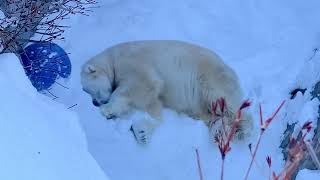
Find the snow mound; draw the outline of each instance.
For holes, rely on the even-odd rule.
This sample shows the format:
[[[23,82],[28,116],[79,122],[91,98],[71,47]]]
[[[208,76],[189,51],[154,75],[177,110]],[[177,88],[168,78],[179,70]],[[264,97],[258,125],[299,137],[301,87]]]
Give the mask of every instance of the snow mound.
[[[301,170],[297,176],[296,180],[313,180],[320,179],[320,171],[318,170],[309,170],[303,169],[305,170]]]
[[[235,70],[238,75],[247,97],[254,102],[250,108],[254,117],[253,137],[249,141],[239,145],[232,144],[232,149],[226,160],[226,170],[225,179],[242,179],[250,163],[249,142],[254,146],[259,128],[259,106],[261,102],[264,117],[269,117],[283,100],[287,100],[285,104],[266,132],[260,145],[256,160],[249,178],[254,179],[269,179],[269,170],[265,160],[266,156],[272,157],[272,170],[278,173],[283,169],[284,162],[280,147],[282,135],[287,123],[299,121],[299,126],[309,119],[315,123],[319,101],[315,100],[311,101],[307,91],[304,96],[298,94],[294,100],[289,100],[290,91],[298,87],[311,89],[314,82],[319,80],[319,55],[315,49],[319,49],[319,37],[320,21],[315,21],[315,17],[319,17],[319,1],[313,0],[306,2],[294,0],[289,3],[277,0],[261,1],[241,1],[227,0],[223,1],[197,0],[179,0],[173,1],[165,0],[143,1],[127,1],[114,0],[100,2],[101,7],[96,9],[89,18],[73,18],[69,20],[71,27],[65,34],[68,40],[61,44],[73,60],[73,70],[70,85],[70,94],[62,99],[64,104],[77,103],[73,110],[79,114],[79,118],[87,135],[90,152],[111,179],[129,180],[133,179],[146,180],[154,180],[199,179],[198,175],[195,154],[195,147],[199,150],[205,179],[219,179],[220,171],[220,155],[217,147],[208,141],[207,129],[202,123],[168,110],[163,112],[164,122],[154,133],[151,142],[148,146],[142,147],[137,145],[132,134],[129,129],[131,122],[137,117],[130,117],[117,122],[107,121],[102,117],[98,109],[92,105],[90,96],[81,90],[80,77],[81,64],[106,48],[122,42],[138,40],[155,39],[168,39],[181,40],[200,45],[215,51],[229,65]]]
[[[91,156],[87,150],[87,146],[84,134],[78,123],[78,118],[65,107],[36,92],[25,75],[17,57],[12,54],[5,54],[0,56],[0,82],[2,103],[0,111],[0,141],[1,143],[0,156],[1,161],[0,166],[1,171],[0,175],[0,179],[11,180],[23,179],[28,180],[69,180],[73,179],[82,180],[107,180],[106,176]]]

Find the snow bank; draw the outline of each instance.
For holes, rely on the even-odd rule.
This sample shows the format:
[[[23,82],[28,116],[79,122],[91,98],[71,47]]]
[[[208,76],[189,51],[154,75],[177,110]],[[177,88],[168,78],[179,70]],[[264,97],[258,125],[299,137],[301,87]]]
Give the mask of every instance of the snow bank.
[[[304,2],[297,0],[284,1],[274,0],[257,1],[249,0],[244,1],[228,0],[221,1],[203,0],[145,0],[137,1],[111,0],[109,1],[100,1],[100,8],[96,9],[89,18],[76,16],[66,23],[72,27],[66,34],[67,41],[61,44],[70,55],[73,65],[72,78],[70,82],[70,90],[61,101],[68,105],[78,103],[72,110],[78,113],[88,139],[89,150],[105,172],[113,179],[129,180],[133,179],[146,180],[171,180],[182,179],[191,180],[198,179],[195,152],[195,147],[199,148],[205,179],[219,179],[220,169],[220,157],[217,147],[208,142],[207,128],[201,123],[169,110],[164,111],[164,124],[156,130],[150,145],[143,147],[136,144],[129,128],[133,117],[117,122],[107,121],[101,116],[97,108],[93,107],[89,96],[81,90],[79,73],[81,65],[88,59],[105,48],[121,42],[127,41],[149,39],[170,39],[183,40],[201,45],[217,52],[238,74],[248,97],[254,102],[250,109],[254,115],[255,126],[253,133],[259,132],[258,103],[262,104],[265,117],[269,116],[284,99],[288,100],[290,90],[318,80],[315,73],[319,68],[312,63],[306,63],[314,54],[313,50],[319,47],[320,22],[314,19],[319,16],[319,0]],[[279,172],[283,166],[283,157],[279,148],[281,137],[287,121],[315,119],[318,101],[309,101],[307,96],[298,95],[294,101],[287,101],[285,106],[266,132],[257,155],[257,160],[250,175],[250,179],[268,179],[268,168],[265,159],[267,155],[272,156],[273,170]],[[250,156],[247,144],[257,142],[254,135],[251,140],[241,145],[232,145],[232,150],[226,159],[226,172],[225,179],[242,179],[249,164]],[[309,71],[308,75],[300,77],[303,71]]]
[[[84,134],[79,125],[77,116],[73,113],[69,111],[63,106],[58,104],[46,97],[37,93],[25,75],[17,57],[11,54],[4,54],[0,56],[0,94],[2,101],[0,107],[0,140],[1,144],[0,155],[0,179],[7,180],[15,180],[19,179],[32,180],[107,180],[106,176],[91,156],[87,150],[87,146]]]
[[[296,180],[315,180],[320,179],[320,170],[308,170],[304,169],[306,170],[301,170],[297,176]]]

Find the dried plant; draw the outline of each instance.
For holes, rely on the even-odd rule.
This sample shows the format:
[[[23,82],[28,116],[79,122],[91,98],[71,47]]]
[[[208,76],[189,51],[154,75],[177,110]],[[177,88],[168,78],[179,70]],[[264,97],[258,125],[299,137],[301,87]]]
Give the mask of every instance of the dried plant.
[[[275,172],[273,172],[273,180],[290,180],[299,167],[300,163],[305,157],[307,154],[307,147],[306,142],[308,142],[309,141],[305,140],[306,136],[310,133],[312,128],[310,120],[304,123],[304,125],[300,129],[298,134],[302,134],[302,136],[298,141],[297,138],[293,137],[290,138],[288,156],[284,168],[277,176]]]
[[[253,152],[249,166],[245,176],[245,180],[247,180],[253,163],[258,149],[263,135],[265,131],[269,126],[271,122],[272,122],[276,115],[280,110],[284,104],[286,102],[284,101],[283,101],[273,114],[263,122],[263,119],[261,103],[259,106],[260,114],[260,133],[258,138],[257,143]]]
[[[213,116],[218,114],[217,111],[220,110],[221,116],[221,118],[219,118],[222,122],[222,133],[221,131],[216,134],[214,140],[215,142],[218,146],[221,156],[222,163],[221,164],[221,174],[220,179],[223,180],[224,176],[224,166],[225,158],[228,152],[232,151],[231,150],[230,144],[233,139],[235,135],[242,117],[242,111],[246,108],[250,106],[251,104],[248,100],[244,101],[236,113],[236,117],[234,121],[232,122],[231,127],[232,128],[227,128],[225,123],[224,120],[224,116],[226,109],[226,103],[224,98],[220,98],[215,102],[213,103],[212,108]],[[214,118],[212,118],[216,121],[218,120]]]
[[[298,131],[301,137],[291,137],[290,140],[288,150],[288,157],[285,163],[283,170],[278,174],[272,170],[272,158],[269,156],[266,157],[266,161],[269,169],[269,180],[290,180],[298,170],[300,163],[304,160],[306,156],[310,155],[313,161],[317,167],[320,166],[319,160],[316,155],[316,153],[312,146],[310,141],[306,140],[306,136],[312,131],[311,121],[306,121],[303,125]],[[242,110],[250,106],[250,101],[245,101],[238,110],[236,114],[235,119],[231,124],[231,128],[227,128],[224,120],[224,116],[226,109],[226,103],[224,98],[220,98],[215,102],[212,103],[212,109],[213,115],[212,121],[222,120],[222,130],[217,133],[215,137],[215,142],[218,146],[221,156],[222,161],[221,166],[221,174],[220,179],[222,180],[224,177],[224,163],[226,156],[231,150],[230,144],[236,133],[237,128],[241,120],[241,114]],[[283,101],[276,110],[270,117],[263,121],[263,116],[261,104],[259,105],[260,123],[260,133],[255,147],[252,152],[252,144],[249,144],[249,147],[251,155],[251,161],[245,175],[245,180],[248,179],[249,175],[252,165],[255,160],[257,151],[263,135],[264,133],[280,110],[284,106],[285,101]],[[198,170],[200,175],[200,179],[203,179],[200,163],[199,153],[196,149],[198,164]],[[219,118],[214,117],[219,115]]]
[[[199,179],[202,180],[203,180],[203,175],[201,165],[201,163],[199,151],[196,147],[195,152],[196,152],[197,164],[199,175]]]
[[[0,8],[4,15],[2,18],[0,15],[0,44],[1,46],[0,53],[6,53],[8,52],[19,53],[28,42],[50,42],[53,40],[58,39],[63,40],[64,38],[62,35],[65,30],[68,26],[60,25],[60,21],[68,18],[72,14],[88,15],[88,14],[97,2],[94,0],[0,0]]]
[[[267,156],[266,159],[267,165],[268,163],[269,171],[269,180],[271,180],[271,170],[272,172],[271,168],[272,164],[272,160],[270,156]]]

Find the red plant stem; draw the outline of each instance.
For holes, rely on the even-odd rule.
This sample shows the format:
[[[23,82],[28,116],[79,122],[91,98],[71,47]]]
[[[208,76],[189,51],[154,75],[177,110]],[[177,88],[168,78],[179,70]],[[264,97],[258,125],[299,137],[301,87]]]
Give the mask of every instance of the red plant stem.
[[[236,118],[232,124],[231,127],[230,131],[227,137],[227,140],[225,146],[229,146],[230,143],[234,136],[236,132],[236,129],[239,123],[240,123],[241,117],[241,110],[238,110],[236,117]]]
[[[221,175],[220,180],[223,180],[224,178],[224,166],[225,156],[222,156],[221,170]]]
[[[285,102],[285,100],[283,100],[279,107],[278,107],[272,116],[271,119],[275,119],[274,118],[283,106]]]
[[[253,153],[250,164],[245,176],[245,180],[247,180],[249,175],[250,170],[251,170],[254,159],[255,159],[258,148],[261,141],[262,136],[264,133],[264,129],[261,129],[258,139],[258,140]]]
[[[222,115],[221,120],[222,121],[223,133],[225,136],[225,137],[229,137],[228,136],[226,129],[226,126],[224,120],[224,115]]]
[[[198,169],[200,180],[203,180],[203,175],[201,167],[200,157],[197,147],[196,149],[195,152],[196,150],[197,162]]]
[[[257,143],[253,153],[251,161],[248,169],[245,176],[245,180],[247,180],[251,169],[252,167],[253,162],[256,156],[256,153],[261,141],[262,136],[269,125],[280,110],[284,104],[285,102],[286,101],[282,101],[282,102],[278,108],[276,110],[271,117],[266,120],[265,123],[263,123],[262,118],[262,110],[261,105],[259,105],[260,115],[260,124],[262,125],[261,128]]]
[[[285,100],[284,100],[273,114],[270,118],[267,119],[263,125],[263,128],[266,129],[267,129],[267,128],[270,124],[274,118],[280,110],[284,104],[285,102]]]
[[[263,126],[263,121],[262,108],[261,104],[259,104],[259,108],[260,118],[260,126]]]
[[[269,167],[269,180],[271,180],[271,167]]]

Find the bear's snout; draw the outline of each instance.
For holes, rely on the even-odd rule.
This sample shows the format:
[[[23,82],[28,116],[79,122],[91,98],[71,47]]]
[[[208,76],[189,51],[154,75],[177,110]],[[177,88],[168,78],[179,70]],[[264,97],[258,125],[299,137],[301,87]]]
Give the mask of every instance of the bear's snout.
[[[93,99],[95,100],[92,100],[92,102],[94,106],[99,107],[100,105],[97,100]]]

